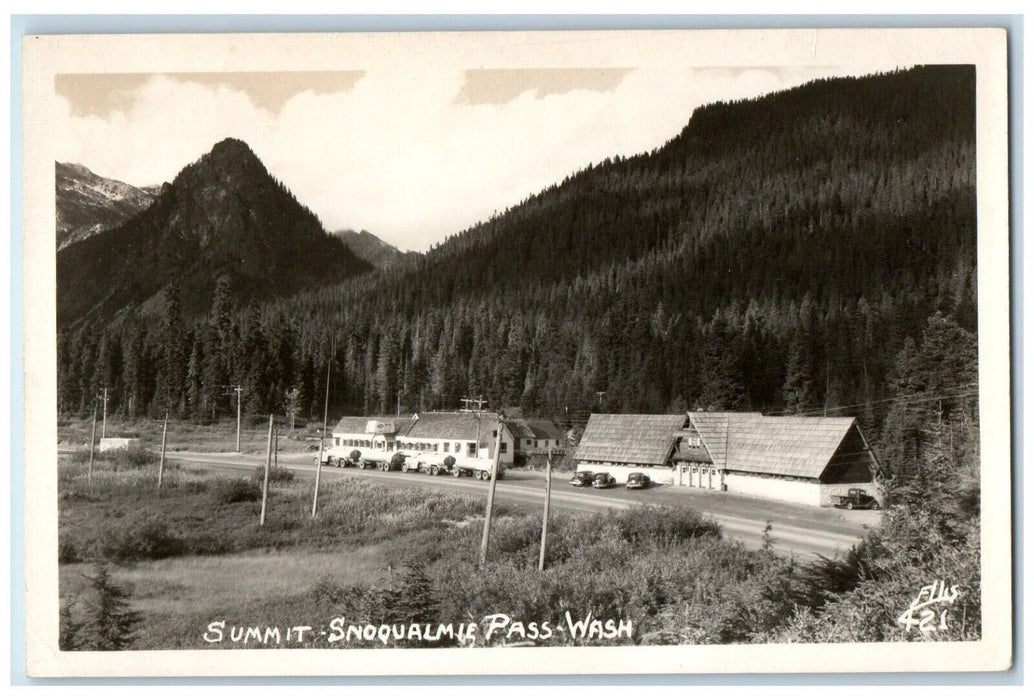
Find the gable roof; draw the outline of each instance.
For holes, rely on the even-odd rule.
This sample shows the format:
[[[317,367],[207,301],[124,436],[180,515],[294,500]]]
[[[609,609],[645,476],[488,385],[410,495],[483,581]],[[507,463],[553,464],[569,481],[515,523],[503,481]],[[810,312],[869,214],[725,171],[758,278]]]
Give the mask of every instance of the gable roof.
[[[374,422],[392,426],[396,435],[402,436],[412,427],[413,421],[412,417],[378,416],[347,416],[341,418],[332,430],[332,434],[338,433],[353,434],[366,434],[369,423]]]
[[[557,427],[552,421],[544,419],[528,419],[524,421],[530,429],[536,439],[562,439],[564,436],[564,431]]]
[[[419,418],[407,434],[406,438],[444,439],[477,441],[479,433],[482,441],[493,438],[492,431],[497,430],[499,425],[499,414],[483,412],[480,419],[480,428],[477,414],[470,412],[455,412],[441,413],[433,412],[420,414]]]
[[[732,419],[726,466],[734,470],[816,479],[820,477],[848,433],[855,425],[855,419],[848,417],[748,417]]]
[[[676,432],[686,424],[686,413],[673,415],[646,415],[592,414],[583,434],[576,453],[576,460],[604,461],[635,464],[647,464],[660,465],[666,462],[673,448]]]
[[[430,412],[408,417],[397,418],[393,416],[379,417],[342,417],[332,431],[336,434],[367,434],[367,425],[373,421],[393,424],[396,429],[396,438],[440,440],[453,440],[476,441],[479,433],[478,418],[476,414],[469,412]],[[498,414],[485,412],[481,414],[480,435],[483,442],[485,438],[492,439],[492,431],[497,429],[499,422]]]
[[[726,465],[726,448],[728,440],[730,420],[737,420],[745,418],[761,418],[761,413],[709,412],[692,412],[688,414],[691,425],[695,427],[700,436],[705,447],[711,456],[711,461],[718,467],[723,469]]]
[[[542,419],[508,418],[504,422],[512,435],[518,439],[563,439],[566,434],[551,421]]]

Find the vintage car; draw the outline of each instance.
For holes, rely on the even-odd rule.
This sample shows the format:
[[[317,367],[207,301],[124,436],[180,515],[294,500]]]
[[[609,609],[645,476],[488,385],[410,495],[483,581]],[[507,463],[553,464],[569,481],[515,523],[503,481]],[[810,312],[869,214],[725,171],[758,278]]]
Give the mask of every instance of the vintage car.
[[[594,488],[598,489],[603,488],[608,488],[615,484],[615,478],[608,473],[604,472],[594,474],[592,484]]]
[[[629,475],[626,484],[626,489],[641,489],[648,488],[651,483],[649,476],[640,472],[634,472]]]
[[[572,486],[581,487],[592,485],[594,476],[593,472],[583,471],[579,471],[574,473],[569,482]]]
[[[849,488],[847,495],[837,495],[833,496],[833,506],[837,508],[850,510],[861,509],[869,509],[878,510],[880,506],[876,498],[867,493],[865,490],[857,488]]]

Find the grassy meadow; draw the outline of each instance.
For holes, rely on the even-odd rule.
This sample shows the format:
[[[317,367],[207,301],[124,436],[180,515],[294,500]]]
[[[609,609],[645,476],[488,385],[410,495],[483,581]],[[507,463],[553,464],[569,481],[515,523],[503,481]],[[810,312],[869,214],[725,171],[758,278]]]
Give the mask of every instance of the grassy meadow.
[[[496,505],[488,567],[477,569],[485,503],[480,498],[407,488],[400,490],[359,478],[335,480],[322,487],[318,516],[310,518],[312,480],[283,472],[271,483],[266,525],[258,526],[261,490],[257,479],[229,478],[182,468],[168,469],[159,495],[153,454],[141,450],[97,456],[91,483],[86,481],[86,452],[78,452],[62,460],[59,483],[61,594],[69,622],[90,617],[93,574],[102,562],[141,621],[135,626],[130,649],[207,648],[201,634],[212,619],[247,624],[325,624],[336,615],[353,621],[392,622],[415,600],[422,605],[409,619],[462,623],[500,612],[516,620],[559,620],[567,610],[581,620],[585,615],[634,621],[634,635],[624,642],[681,640],[666,634],[654,623],[706,611],[714,629],[696,641],[744,640],[755,606],[785,561],[722,541],[718,526],[688,511],[644,509],[625,514],[553,517],[547,570],[537,572],[541,515],[505,505]]]
[[[144,649],[428,646],[740,643],[794,641],[873,641],[909,638],[896,626],[897,607],[914,597],[914,581],[933,571],[948,580],[959,581],[976,594],[961,611],[963,638],[979,638],[979,583],[965,579],[979,553],[970,530],[945,530],[942,539],[926,544],[937,524],[901,511],[889,510],[885,524],[841,558],[803,564],[724,539],[719,526],[687,507],[641,506],[623,512],[551,515],[546,571],[537,570],[542,513],[497,503],[487,566],[478,567],[484,508],[483,498],[417,488],[393,489],[392,485],[352,476],[324,484],[316,517],[311,517],[312,478],[281,469],[272,473],[265,526],[260,527],[261,473],[235,478],[174,466],[167,471],[159,494],[155,454],[145,448],[97,455],[91,480],[87,480],[87,451],[62,455],[59,467],[59,542],[62,649]],[[465,638],[409,637],[413,625],[479,625],[480,635]],[[576,619],[626,623],[624,635],[576,635],[566,615]],[[335,638],[334,633],[351,624],[393,632],[384,636]],[[287,640],[284,631],[300,624],[312,629]],[[212,624],[221,625],[217,642],[210,637]],[[274,627],[280,637],[258,636]],[[494,637],[483,632],[496,623]]]
[[[167,451],[229,452],[236,449],[236,422],[229,419],[206,423],[170,419],[167,437]],[[141,446],[159,451],[162,438],[163,420],[144,418],[128,419],[109,415],[105,432],[108,437],[132,438],[139,439]],[[284,419],[281,415],[277,420],[280,427],[279,448],[281,452],[296,452],[314,450],[318,445],[318,425],[308,425],[302,420],[296,421],[296,430],[285,428]],[[62,416],[58,422],[58,441],[63,447],[89,445],[92,424],[91,417]],[[268,435],[268,418],[248,417],[241,422],[241,449],[243,453],[262,454],[266,451]],[[95,437],[100,438],[102,422],[98,414]]]

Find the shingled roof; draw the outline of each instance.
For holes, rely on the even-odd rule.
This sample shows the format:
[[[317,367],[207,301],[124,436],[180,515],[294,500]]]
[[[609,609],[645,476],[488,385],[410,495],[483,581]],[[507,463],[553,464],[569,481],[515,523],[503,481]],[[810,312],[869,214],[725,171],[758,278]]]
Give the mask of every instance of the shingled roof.
[[[726,447],[730,420],[738,420],[744,418],[761,418],[761,413],[709,412],[694,412],[689,414],[690,421],[699,434],[705,447],[710,454],[713,464],[721,469],[726,467]]]
[[[371,422],[394,426],[394,434],[403,437],[413,424],[413,418],[409,416],[398,418],[394,416],[347,416],[340,419],[333,429],[331,433],[362,434],[367,433],[367,426]]]
[[[592,414],[586,427],[576,453],[576,460],[601,461],[632,464],[657,465],[666,463],[674,445],[676,431],[680,430],[686,423],[686,414],[660,415]]]
[[[479,432],[477,415],[470,412],[428,412],[413,416],[398,418],[393,416],[369,417],[342,417],[333,429],[332,433],[365,434],[369,423],[374,421],[394,425],[396,438],[453,440],[476,441]],[[492,439],[492,431],[497,429],[499,422],[497,413],[481,413],[480,434],[482,441],[487,437]]]
[[[444,439],[477,441],[479,432],[479,425],[478,416],[471,412],[452,412],[448,413],[426,413],[420,414],[419,418],[407,434],[407,438]],[[480,434],[481,440],[492,439],[492,431],[497,429],[499,424],[499,416],[494,413],[482,413],[480,421]]]
[[[736,418],[732,420],[726,467],[733,470],[816,479],[820,477],[849,431],[855,424],[855,419],[848,417],[793,417]]]
[[[552,421],[541,419],[526,419],[517,417],[503,421],[513,436],[518,439],[563,439],[565,435],[563,430],[559,429]]]
[[[825,469],[848,433],[855,424],[855,419],[848,417],[767,417],[757,413],[695,412],[689,414],[689,419],[700,435],[716,466],[732,470],[807,478],[818,478]]]

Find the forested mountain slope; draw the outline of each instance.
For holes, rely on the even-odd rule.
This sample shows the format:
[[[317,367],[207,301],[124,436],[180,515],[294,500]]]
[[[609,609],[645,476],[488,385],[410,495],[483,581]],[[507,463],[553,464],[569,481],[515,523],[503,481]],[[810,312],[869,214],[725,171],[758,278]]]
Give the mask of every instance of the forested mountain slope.
[[[231,314],[217,303],[209,319],[177,334],[130,320],[115,329],[85,328],[65,336],[63,406],[78,409],[93,382],[104,381],[138,397],[137,406],[171,401],[183,414],[214,415],[229,408],[202,379],[206,371],[245,382],[249,409],[263,412],[281,407],[286,390],[298,386],[304,411],[315,414],[322,400],[323,370],[332,356],[331,412],[384,412],[400,401],[403,411],[457,406],[462,396],[483,394],[492,406],[521,405],[528,412],[578,423],[591,411],[663,411],[701,407],[860,415],[867,430],[879,430],[894,396],[899,351],[918,342],[929,318],[938,312],[970,342],[976,314],[975,73],[971,66],[934,66],[863,78],[826,80],[748,101],[697,109],[682,132],[652,153],[595,164],[504,212],[445,241],[417,263]],[[83,356],[111,355],[115,348],[124,355],[100,376],[83,372]],[[126,367],[125,348],[131,348],[135,370]]]

